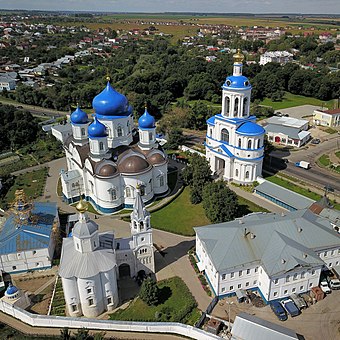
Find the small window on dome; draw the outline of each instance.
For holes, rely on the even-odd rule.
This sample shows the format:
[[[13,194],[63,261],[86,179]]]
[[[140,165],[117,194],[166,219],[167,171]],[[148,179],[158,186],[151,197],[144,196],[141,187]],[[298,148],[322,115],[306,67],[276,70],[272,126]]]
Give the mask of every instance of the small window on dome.
[[[229,80],[226,81],[227,86],[230,86],[231,85],[231,81]]]
[[[249,87],[249,81],[245,81],[244,85],[247,87],[248,85]]]
[[[81,128],[81,135],[84,136],[85,136],[85,129],[83,128]]]
[[[117,136],[120,137],[123,135],[122,131],[122,127],[120,126],[118,126],[117,131]]]

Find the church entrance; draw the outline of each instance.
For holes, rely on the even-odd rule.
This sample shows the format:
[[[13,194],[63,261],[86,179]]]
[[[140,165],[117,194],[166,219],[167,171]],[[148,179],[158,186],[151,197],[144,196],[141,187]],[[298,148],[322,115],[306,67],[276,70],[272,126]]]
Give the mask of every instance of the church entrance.
[[[215,160],[215,164],[216,174],[218,177],[222,176],[223,178],[225,166],[225,160],[224,160],[220,158],[216,157]]]
[[[124,263],[119,266],[119,277],[120,279],[125,277],[129,277],[131,276],[130,267],[128,264]]]

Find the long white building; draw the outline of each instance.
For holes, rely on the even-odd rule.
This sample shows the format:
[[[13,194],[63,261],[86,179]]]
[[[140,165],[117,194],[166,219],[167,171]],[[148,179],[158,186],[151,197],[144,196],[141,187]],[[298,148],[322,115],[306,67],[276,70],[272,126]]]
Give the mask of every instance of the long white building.
[[[250,115],[249,108],[250,108],[251,86],[248,78],[242,75],[242,70],[244,57],[239,51],[234,56],[234,66],[233,75],[228,77],[222,87],[222,112],[212,117],[207,120],[206,149],[206,157],[210,164],[211,169],[214,174],[219,176],[228,181],[232,181],[243,184],[249,184],[255,181],[257,177],[262,175],[262,166],[264,150],[264,139],[265,131],[262,126],[256,124],[256,117]]]
[[[266,302],[286,297],[293,293],[303,293],[309,291],[313,286],[318,286],[322,269],[340,265],[340,239],[333,222],[328,219],[315,214],[307,208],[282,215],[259,213],[248,215],[230,222],[195,228],[196,236],[196,255],[199,260],[198,267],[206,276],[215,294],[220,297],[232,295],[241,289],[257,291]]]
[[[94,120],[90,121],[87,114],[78,107],[70,116],[71,124],[57,125],[52,128],[52,134],[63,143],[67,162],[67,170],[61,172],[61,181],[64,200],[69,203],[79,200],[80,196],[84,197],[100,212],[109,214],[125,208],[132,208],[136,195],[136,187],[139,185],[143,194],[143,202],[151,202],[155,196],[164,195],[168,192],[167,177],[167,159],[164,153],[156,141],[156,129],[154,117],[150,115],[146,109],[138,121],[138,134],[133,125],[133,113],[126,97],[114,90],[108,81],[106,88],[92,100],[95,113]]]

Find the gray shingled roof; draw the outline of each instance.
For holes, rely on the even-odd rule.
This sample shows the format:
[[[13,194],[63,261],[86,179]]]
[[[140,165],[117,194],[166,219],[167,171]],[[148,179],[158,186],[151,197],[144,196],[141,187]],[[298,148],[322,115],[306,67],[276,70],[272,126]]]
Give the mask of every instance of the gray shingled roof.
[[[340,239],[338,235],[333,229],[328,220],[312,213],[306,209],[287,213],[287,215],[265,214],[266,213],[251,214],[230,222],[194,228],[199,239],[204,245],[209,257],[217,271],[236,270],[245,266],[261,264],[269,275],[275,275],[287,272],[297,266],[310,267],[323,264],[322,260],[314,252],[328,247],[340,247]]]
[[[299,339],[299,338],[295,331],[285,327],[273,323],[243,312],[240,312],[236,317],[234,324],[232,328],[232,339],[253,340],[288,340]]]
[[[296,128],[278,125],[273,124],[269,124],[264,127],[264,128],[268,134],[268,132],[275,133],[281,133],[288,136],[289,137],[294,139],[298,139],[300,140],[299,134],[300,130],[299,128]]]
[[[114,251],[111,247],[107,248],[98,248],[94,251],[85,253],[81,253],[75,249],[72,237],[63,239],[62,251],[59,271],[59,275],[63,278],[70,278],[74,277],[81,278],[88,278],[96,275],[102,272],[106,272],[114,268],[116,264]],[[100,244],[103,237],[107,241],[109,235],[105,234],[100,236]],[[111,236],[111,241],[114,242],[113,235]]]
[[[310,207],[315,201],[308,198],[304,196],[282,187],[278,185],[268,181],[264,181],[264,182],[260,184],[255,188],[255,192],[259,191],[279,200],[287,204],[296,209],[304,209]]]
[[[73,235],[79,238],[83,238],[88,237],[98,230],[98,225],[91,220],[88,219],[87,221],[81,220],[80,220],[75,224],[73,229],[72,232]]]

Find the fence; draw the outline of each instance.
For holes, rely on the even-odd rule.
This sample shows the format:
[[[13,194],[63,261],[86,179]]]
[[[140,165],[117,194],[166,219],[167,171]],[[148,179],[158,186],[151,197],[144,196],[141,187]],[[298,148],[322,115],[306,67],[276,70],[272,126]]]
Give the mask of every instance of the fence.
[[[20,308],[11,305],[5,302],[0,300],[0,311],[1,311],[31,326],[36,327],[61,328],[65,327],[72,328],[84,328],[96,330],[140,332],[149,333],[166,333],[175,334],[199,340],[221,339],[220,337],[188,325],[177,323],[147,322],[117,321],[113,321],[82,318],[76,318],[56,316],[39,315],[30,313]]]

